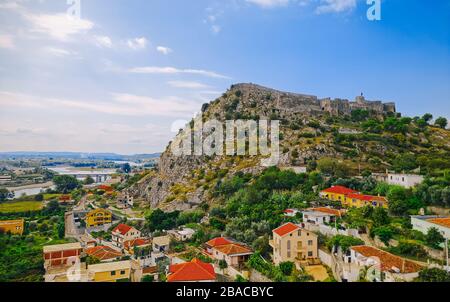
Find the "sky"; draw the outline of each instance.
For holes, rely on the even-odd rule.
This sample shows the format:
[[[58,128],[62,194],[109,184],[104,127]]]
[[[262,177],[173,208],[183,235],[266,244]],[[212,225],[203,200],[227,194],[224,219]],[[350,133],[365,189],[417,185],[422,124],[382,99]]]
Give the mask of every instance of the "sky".
[[[281,90],[315,95],[319,97],[346,98],[351,99],[363,92],[367,99],[397,102],[397,110],[408,116],[422,115],[427,112],[450,119],[450,0],[382,0],[380,21],[371,21],[366,17],[370,6],[364,0],[128,0],[0,0],[0,151],[50,151],[113,152],[123,154],[162,152],[182,121],[189,120],[204,104],[218,97],[234,83],[251,82]]]

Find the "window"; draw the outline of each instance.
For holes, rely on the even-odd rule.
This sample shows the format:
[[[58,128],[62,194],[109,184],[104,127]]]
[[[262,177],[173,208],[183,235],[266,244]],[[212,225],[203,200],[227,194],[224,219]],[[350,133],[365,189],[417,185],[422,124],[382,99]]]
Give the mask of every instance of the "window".
[[[287,248],[289,252],[291,249],[291,242],[289,239],[287,242]]]
[[[116,271],[112,271],[111,274],[111,276],[115,276],[116,275]]]
[[[125,275],[126,271],[125,273],[125,270],[124,270],[120,271],[121,276],[122,275]]]
[[[313,240],[309,240],[308,243],[309,246],[312,246],[313,244]]]
[[[313,252],[311,251],[308,252],[308,257],[313,257]]]
[[[290,258],[291,258],[291,253],[289,250],[287,253],[287,257]]]

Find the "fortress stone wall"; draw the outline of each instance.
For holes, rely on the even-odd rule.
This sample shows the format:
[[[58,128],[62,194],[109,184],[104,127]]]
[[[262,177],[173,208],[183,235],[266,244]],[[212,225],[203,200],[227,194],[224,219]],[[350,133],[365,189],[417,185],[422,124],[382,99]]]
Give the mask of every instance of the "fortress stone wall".
[[[235,91],[239,90],[243,93],[244,99],[256,101],[263,107],[269,103],[274,107],[281,112],[288,112],[293,113],[302,112],[313,115],[326,112],[332,115],[349,115],[353,110],[361,109],[371,111],[377,114],[396,113],[396,105],[392,102],[383,103],[382,101],[370,101],[361,96],[356,97],[354,101],[350,101],[346,99],[332,99],[330,98],[320,99],[316,96],[303,94],[284,92],[261,86],[254,84],[235,84],[230,89]]]

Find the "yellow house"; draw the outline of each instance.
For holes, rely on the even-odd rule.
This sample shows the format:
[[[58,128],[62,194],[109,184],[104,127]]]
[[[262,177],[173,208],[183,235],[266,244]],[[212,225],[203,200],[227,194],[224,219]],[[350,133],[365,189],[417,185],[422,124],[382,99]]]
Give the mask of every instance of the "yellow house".
[[[126,261],[96,264],[94,265],[89,265],[88,268],[89,280],[92,282],[116,282],[120,280],[130,280],[131,276],[131,261],[130,260]]]
[[[99,226],[112,223],[112,213],[109,211],[104,209],[98,208],[87,213],[86,218],[86,225],[88,228],[91,227]]]
[[[361,207],[368,206],[379,207],[388,208],[388,202],[386,198],[385,197],[368,195],[358,194],[347,194],[344,201],[342,204],[347,207]]]
[[[324,190],[319,193],[320,197],[326,199],[334,201],[345,202],[346,196],[348,194],[358,193],[357,192],[357,191],[341,186],[334,186],[332,187]]]
[[[24,231],[24,220],[22,219],[18,219],[20,220],[10,220],[0,221],[0,232],[6,233],[10,232],[9,233],[17,235],[22,235]]]

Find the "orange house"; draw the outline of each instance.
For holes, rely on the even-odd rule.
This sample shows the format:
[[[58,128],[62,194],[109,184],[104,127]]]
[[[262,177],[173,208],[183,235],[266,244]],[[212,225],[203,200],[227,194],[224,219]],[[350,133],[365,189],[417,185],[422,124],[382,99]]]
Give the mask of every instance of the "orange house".
[[[0,232],[5,233],[9,233],[17,235],[22,235],[24,230],[24,220],[22,219],[18,219],[20,220],[10,220],[0,221]]]
[[[83,250],[80,243],[78,241],[77,243],[73,243],[56,245],[44,246],[43,249],[44,263],[44,267],[47,269],[51,267],[59,266],[63,266],[71,264],[72,260],[79,260],[81,256]]]

